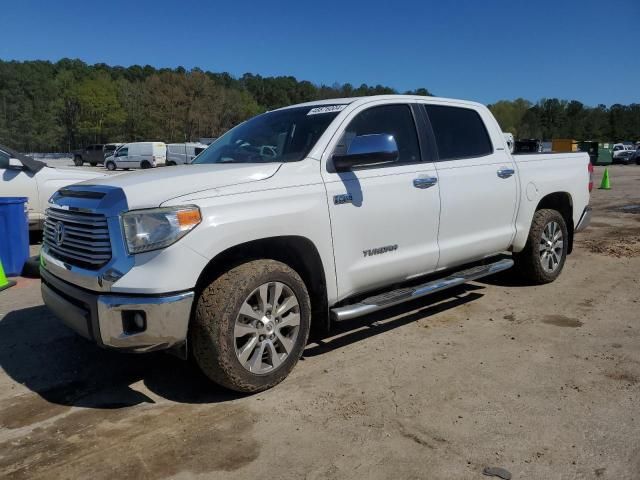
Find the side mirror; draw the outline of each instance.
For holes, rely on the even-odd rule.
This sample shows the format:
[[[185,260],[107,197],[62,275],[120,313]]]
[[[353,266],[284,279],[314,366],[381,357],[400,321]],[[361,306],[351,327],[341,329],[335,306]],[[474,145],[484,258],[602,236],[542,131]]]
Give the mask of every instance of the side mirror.
[[[10,158],[9,161],[9,167],[11,168],[18,169],[22,170],[24,167],[23,163],[18,159],[14,158]]]
[[[369,165],[396,161],[399,156],[398,148],[394,136],[389,134],[370,134],[366,135],[357,136],[351,141],[346,154],[334,154],[332,158],[334,167],[338,171],[343,171],[348,170],[355,166]]]

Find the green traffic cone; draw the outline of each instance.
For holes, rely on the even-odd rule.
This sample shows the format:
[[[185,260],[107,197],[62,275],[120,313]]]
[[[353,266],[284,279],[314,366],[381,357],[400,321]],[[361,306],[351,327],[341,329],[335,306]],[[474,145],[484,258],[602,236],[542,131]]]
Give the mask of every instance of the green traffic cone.
[[[15,282],[7,279],[2,264],[1,260],[0,262],[0,291],[1,291],[15,285]]]
[[[611,188],[609,175],[608,168],[605,168],[602,179],[601,184],[599,188],[601,189],[610,190]]]

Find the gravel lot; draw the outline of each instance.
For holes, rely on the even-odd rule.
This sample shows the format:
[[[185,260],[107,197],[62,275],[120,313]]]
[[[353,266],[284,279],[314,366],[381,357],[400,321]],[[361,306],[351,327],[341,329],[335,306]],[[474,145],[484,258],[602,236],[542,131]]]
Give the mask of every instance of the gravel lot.
[[[334,336],[311,343],[290,378],[273,390],[253,396],[237,396],[210,385],[190,365],[163,353],[138,357],[101,350],[61,326],[41,303],[38,280],[21,278],[18,285],[0,294],[0,478],[256,478],[269,474],[279,478],[480,479],[485,465],[509,469],[515,479],[640,479],[640,166],[611,167],[612,191],[595,190],[591,199],[596,213],[591,228],[576,238],[576,247],[558,281],[542,287],[519,287],[506,276],[490,279],[341,326]],[[596,168],[596,178],[599,182],[603,169]]]

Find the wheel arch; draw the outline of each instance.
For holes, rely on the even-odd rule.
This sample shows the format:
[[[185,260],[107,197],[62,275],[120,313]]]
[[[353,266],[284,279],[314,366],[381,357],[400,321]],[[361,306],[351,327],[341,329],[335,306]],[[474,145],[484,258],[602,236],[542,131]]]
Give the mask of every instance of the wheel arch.
[[[316,317],[316,322],[312,322],[312,326],[329,328],[329,318],[326,275],[320,254],[314,243],[306,237],[300,236],[278,236],[258,239],[235,245],[219,253],[210,260],[198,277],[195,290],[197,296],[212,281],[226,271],[238,265],[252,260],[267,259],[276,260],[286,264],[298,273],[307,287],[310,296],[312,311],[312,319]]]
[[[573,220],[573,200],[570,193],[562,191],[563,192],[554,192],[546,195],[537,204],[535,211],[543,209],[550,209],[558,211],[563,217],[565,221],[569,235],[569,243],[567,253],[570,254],[573,248],[574,228],[575,228]]]

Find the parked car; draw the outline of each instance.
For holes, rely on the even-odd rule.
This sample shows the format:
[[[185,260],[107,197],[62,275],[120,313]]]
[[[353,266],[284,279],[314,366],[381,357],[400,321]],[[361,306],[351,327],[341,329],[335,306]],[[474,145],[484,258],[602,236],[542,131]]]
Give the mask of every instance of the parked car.
[[[105,165],[107,169],[112,171],[118,168],[127,170],[140,168],[145,169],[155,167],[160,164],[165,164],[167,152],[165,143],[161,142],[135,142],[124,144],[117,149],[112,156],[105,158]]]
[[[0,144],[0,196],[16,196],[29,198],[27,203],[30,230],[43,230],[44,211],[47,207],[47,203],[52,194],[62,187],[78,182],[103,176],[107,174],[88,171],[80,171],[73,169],[66,169],[49,167],[44,163],[33,159]]]
[[[175,143],[171,144],[167,144],[167,158],[166,163],[169,167],[171,165],[186,164],[190,163],[194,158],[207,148],[207,145],[200,143]]]
[[[105,144],[103,147],[103,158],[105,159],[113,155],[116,150],[121,146],[124,145],[121,143],[108,143],[110,144]]]
[[[525,283],[542,284],[557,279],[573,246],[574,233],[588,226],[591,216],[589,201],[593,170],[587,152],[511,155],[497,121],[486,107],[478,103],[421,96],[387,95],[313,102],[270,111],[238,125],[219,138],[187,168],[157,169],[142,175],[121,175],[72,186],[54,195],[45,221],[50,225],[81,225],[88,235],[80,242],[47,237],[42,248],[42,292],[45,303],[64,323],[101,346],[140,353],[169,348],[184,358],[193,357],[208,378],[230,389],[251,393],[272,387],[288,375],[304,351],[311,324],[324,328],[513,267]]]
[[[93,144],[81,149],[79,149],[72,151],[74,164],[77,166],[81,166],[85,163],[89,163],[91,166],[95,166],[104,162],[103,147],[105,146],[102,144]]]
[[[620,164],[627,165],[632,162],[633,157],[635,152],[634,150],[622,149],[624,150],[614,151],[615,155],[612,158],[612,164]]]
[[[634,151],[633,146],[621,143],[617,143],[613,145],[612,154],[612,163],[618,163],[628,165],[632,156]]]

